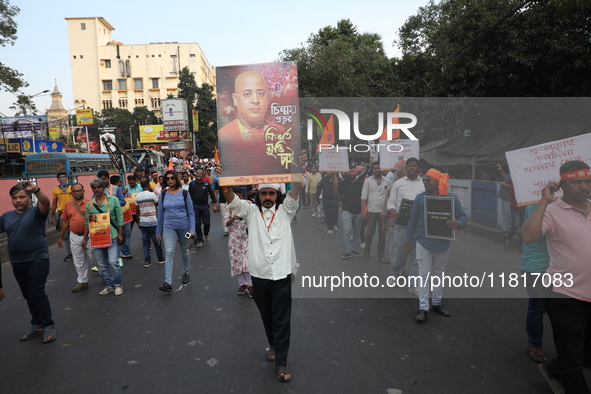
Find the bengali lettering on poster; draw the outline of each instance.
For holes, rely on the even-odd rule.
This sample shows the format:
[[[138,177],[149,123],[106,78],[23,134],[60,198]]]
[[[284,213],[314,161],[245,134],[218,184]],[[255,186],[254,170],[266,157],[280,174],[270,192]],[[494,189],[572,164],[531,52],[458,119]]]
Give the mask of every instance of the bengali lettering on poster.
[[[220,185],[244,184],[245,180],[258,179],[260,183],[277,182],[289,182],[301,179],[302,170],[299,164],[300,147],[299,106],[297,68],[294,62],[278,62],[248,65],[221,67],[216,68],[217,80],[217,93],[218,135],[220,158],[224,171],[220,181]]]
[[[101,248],[108,247],[112,245],[110,226],[110,216],[108,212],[107,213],[89,214],[88,217],[89,232],[90,238],[91,248]]]

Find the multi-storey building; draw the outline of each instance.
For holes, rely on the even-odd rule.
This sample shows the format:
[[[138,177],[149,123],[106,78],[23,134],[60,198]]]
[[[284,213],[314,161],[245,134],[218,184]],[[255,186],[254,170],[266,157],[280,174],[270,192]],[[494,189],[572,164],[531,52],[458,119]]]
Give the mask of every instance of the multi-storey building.
[[[187,66],[194,75],[198,86],[205,82],[215,87],[215,72],[197,43],[160,42],[136,45],[127,45],[113,40],[112,31],[116,29],[102,17],[82,17],[78,18],[67,18],[73,93],[75,106],[84,106],[98,111],[108,108],[123,108],[133,111],[134,107],[146,106],[160,117],[161,113],[161,101],[171,94],[177,96],[180,70]]]

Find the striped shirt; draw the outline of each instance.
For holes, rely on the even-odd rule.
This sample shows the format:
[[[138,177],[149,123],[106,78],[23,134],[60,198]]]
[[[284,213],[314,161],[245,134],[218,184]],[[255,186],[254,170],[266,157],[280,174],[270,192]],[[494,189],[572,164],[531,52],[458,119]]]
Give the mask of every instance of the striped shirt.
[[[156,211],[157,213],[156,205],[158,198],[153,192],[149,191],[143,191],[138,193],[136,197],[136,204],[138,208],[139,215],[139,219],[140,227],[151,227],[157,225],[157,220]]]

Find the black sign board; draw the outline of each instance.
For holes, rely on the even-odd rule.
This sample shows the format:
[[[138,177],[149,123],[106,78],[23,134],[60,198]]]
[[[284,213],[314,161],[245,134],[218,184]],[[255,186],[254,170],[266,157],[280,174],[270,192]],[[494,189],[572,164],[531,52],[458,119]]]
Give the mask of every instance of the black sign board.
[[[410,215],[414,201],[413,200],[405,199],[403,198],[398,209],[399,217],[397,218],[395,224],[403,226],[407,226],[410,218]]]
[[[455,239],[455,230],[448,227],[447,222],[449,220],[455,220],[454,203],[454,199],[451,197],[435,197],[425,196],[424,212],[425,222],[425,236],[428,238],[433,238],[453,240]]]

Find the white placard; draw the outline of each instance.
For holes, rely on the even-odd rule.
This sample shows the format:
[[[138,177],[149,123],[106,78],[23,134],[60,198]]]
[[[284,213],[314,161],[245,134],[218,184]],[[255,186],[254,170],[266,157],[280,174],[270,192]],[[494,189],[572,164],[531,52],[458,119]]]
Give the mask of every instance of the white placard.
[[[405,167],[405,163],[407,159],[413,157],[419,160],[419,152],[420,148],[418,140],[410,140],[396,139],[398,140],[384,141],[380,141],[379,151],[380,157],[380,167],[383,169],[389,169],[394,170],[400,167]]]
[[[319,171],[329,171],[348,172],[349,170],[348,150],[344,146],[337,150],[337,146],[329,149],[327,148],[322,148],[319,155]]]
[[[515,190],[515,197],[519,206],[523,206],[538,203],[541,197],[542,190],[549,181],[560,181],[559,167],[565,162],[573,160],[581,160],[591,165],[591,154],[589,150],[591,146],[591,133],[546,143],[522,149],[506,152],[506,156]],[[556,194],[557,198],[563,195],[560,189]]]

